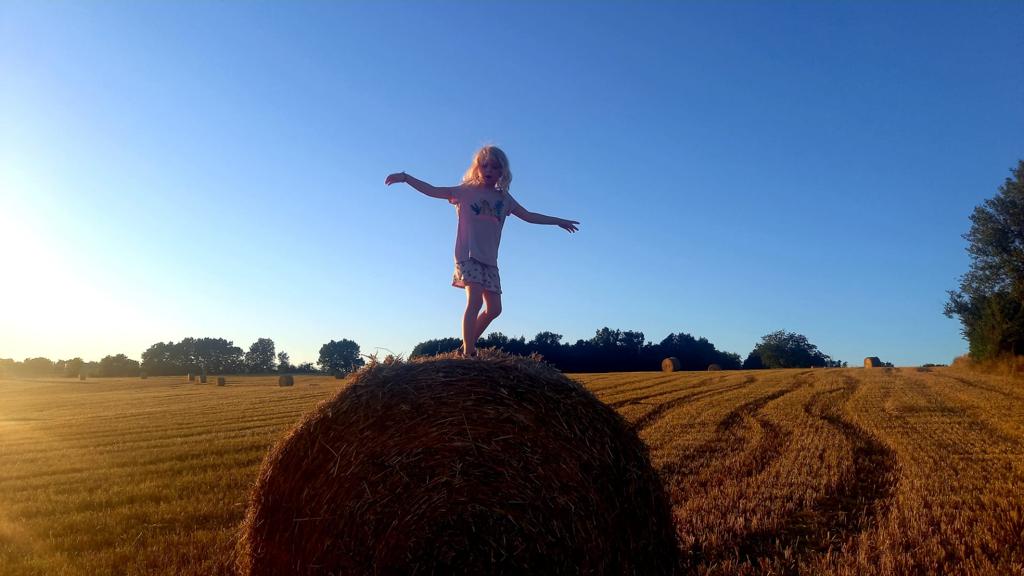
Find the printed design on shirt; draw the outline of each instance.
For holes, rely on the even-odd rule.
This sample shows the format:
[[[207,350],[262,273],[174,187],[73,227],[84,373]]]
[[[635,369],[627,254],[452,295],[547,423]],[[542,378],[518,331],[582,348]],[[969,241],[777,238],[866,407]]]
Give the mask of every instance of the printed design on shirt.
[[[504,204],[503,200],[498,200],[492,207],[488,200],[482,200],[478,203],[471,204],[471,208],[477,216],[492,218],[497,221],[502,217],[502,212],[504,208]]]

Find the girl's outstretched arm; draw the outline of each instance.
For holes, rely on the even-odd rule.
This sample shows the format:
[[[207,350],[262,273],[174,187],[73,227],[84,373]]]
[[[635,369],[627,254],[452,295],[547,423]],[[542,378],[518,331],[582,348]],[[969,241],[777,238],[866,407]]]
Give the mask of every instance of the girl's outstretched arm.
[[[517,204],[511,213],[524,221],[535,224],[552,225],[556,225],[572,233],[577,232],[579,222],[531,212]]]
[[[436,187],[413,177],[403,172],[387,175],[385,182],[386,186],[396,183],[406,183],[418,191],[428,196],[443,199],[450,199],[457,187]]]

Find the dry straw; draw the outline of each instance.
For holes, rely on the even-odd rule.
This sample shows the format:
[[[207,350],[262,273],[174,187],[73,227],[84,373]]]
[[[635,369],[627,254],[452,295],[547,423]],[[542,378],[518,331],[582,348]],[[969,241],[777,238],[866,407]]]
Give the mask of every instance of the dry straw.
[[[878,357],[866,357],[864,360],[864,367],[869,368],[880,367],[882,364]]]
[[[283,387],[292,386],[294,385],[294,379],[292,375],[280,375],[278,381],[279,386]]]
[[[357,374],[350,386],[306,416],[266,457],[252,493],[239,542],[238,569],[244,575],[311,574],[576,574],[657,575],[674,573],[677,566],[676,542],[670,506],[644,445],[626,421],[577,383],[538,360],[483,349],[478,358],[462,359],[451,355],[385,363],[373,362]]]
[[[681,364],[680,360],[676,357],[665,358],[662,362],[662,371],[668,372],[672,372],[681,370]]]
[[[217,386],[224,386],[226,385],[226,381],[225,377],[219,377],[221,376],[217,377],[216,382]]]

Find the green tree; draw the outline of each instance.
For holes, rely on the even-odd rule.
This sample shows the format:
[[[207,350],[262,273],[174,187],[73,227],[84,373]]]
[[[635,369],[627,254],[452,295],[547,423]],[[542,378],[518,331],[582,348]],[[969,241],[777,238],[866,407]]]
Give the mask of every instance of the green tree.
[[[720,351],[704,337],[696,338],[687,333],[671,333],[656,346],[652,346],[645,360],[645,365],[650,369],[656,369],[665,357],[675,357],[680,361],[683,370],[704,370],[711,364],[717,364],[724,369],[739,369],[741,365],[739,356],[734,353]]]
[[[243,367],[243,352],[241,348],[233,345],[233,342],[220,338],[203,338],[195,339],[187,338],[182,342],[191,341],[194,361],[194,369],[198,369],[204,366],[210,374],[223,374],[240,372]]]
[[[290,357],[287,352],[282,351],[277,354],[278,364],[277,368],[279,372],[287,372],[291,371],[295,367],[290,364]]]
[[[958,316],[962,325],[962,333],[969,343],[971,356],[981,360],[1005,354],[1024,354],[1024,160],[1021,160],[1003,183],[995,197],[986,200],[974,209],[970,217],[972,227],[963,237],[968,243],[967,251],[970,257],[969,271],[961,278],[959,290],[951,290],[943,313],[948,317]]]
[[[544,331],[537,334],[529,343],[529,345],[538,348],[556,348],[560,346],[563,338],[563,335],[548,331]]]
[[[364,364],[364,360],[360,356],[360,346],[352,340],[343,339],[339,341],[332,340],[322,346],[319,352],[319,358],[317,363],[322,371],[333,375],[346,374],[356,369]]]
[[[754,368],[756,363],[755,356],[759,359],[764,368],[794,368],[823,367],[833,365],[833,360],[827,355],[819,351],[816,345],[810,343],[806,337],[800,334],[780,330],[764,336],[748,357],[747,362],[750,368]]]
[[[762,360],[756,349],[751,351],[743,362],[742,367],[744,370],[757,369],[761,369],[765,368]]]
[[[97,376],[107,377],[139,375],[140,364],[137,360],[130,359],[124,354],[119,354],[115,356],[108,355],[100,360]]]
[[[515,338],[511,338],[500,332],[493,332],[478,341],[477,348],[497,348],[509,353],[520,355],[526,354],[526,342],[524,337]]]
[[[63,376],[75,378],[79,376],[85,363],[83,359],[79,357],[74,358],[66,361],[65,360]]]
[[[266,373],[274,371],[275,365],[275,345],[272,339],[268,338],[260,338],[252,344],[244,357],[244,364],[247,372],[252,373]]]
[[[454,351],[460,349],[462,344],[462,340],[458,338],[443,338],[439,339],[433,339],[418,343],[411,352],[410,357],[421,356],[433,356]]]
[[[54,362],[46,358],[40,357],[35,358],[27,358],[21,363],[20,370],[21,374],[27,376],[47,376],[52,374],[54,370]]]

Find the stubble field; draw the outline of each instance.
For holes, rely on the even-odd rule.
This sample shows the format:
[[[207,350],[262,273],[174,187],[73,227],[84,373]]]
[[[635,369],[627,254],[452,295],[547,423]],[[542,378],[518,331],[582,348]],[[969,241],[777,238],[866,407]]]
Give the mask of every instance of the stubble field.
[[[685,574],[1024,574],[1024,382],[948,369],[907,368],[654,373],[572,375],[637,427],[672,498]],[[0,574],[226,574],[232,571],[235,530],[243,515],[247,493],[265,451],[309,409],[347,385],[328,377],[298,377],[293,388],[279,388],[274,378],[230,377],[226,387],[192,384],[176,378],[93,380],[0,380]]]

